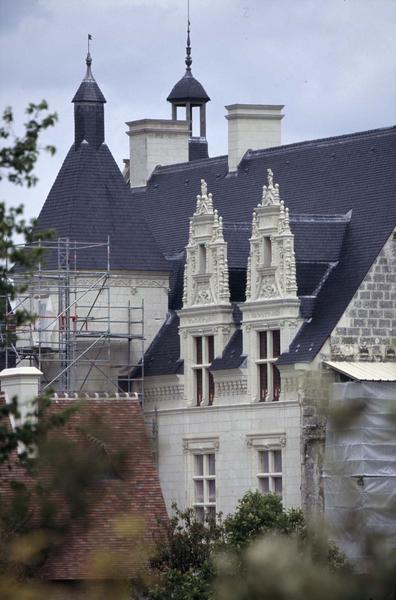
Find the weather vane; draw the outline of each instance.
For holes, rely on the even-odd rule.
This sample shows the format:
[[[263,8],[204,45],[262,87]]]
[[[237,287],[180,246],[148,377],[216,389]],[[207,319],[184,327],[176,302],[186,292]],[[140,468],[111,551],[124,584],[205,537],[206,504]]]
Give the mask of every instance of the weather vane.
[[[88,34],[87,47],[88,54],[90,54],[90,42],[92,39],[92,35],[90,34]]]

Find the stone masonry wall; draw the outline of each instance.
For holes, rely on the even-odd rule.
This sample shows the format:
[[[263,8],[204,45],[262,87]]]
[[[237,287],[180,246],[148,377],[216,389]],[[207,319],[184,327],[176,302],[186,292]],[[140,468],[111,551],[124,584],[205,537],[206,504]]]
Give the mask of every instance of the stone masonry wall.
[[[396,361],[396,234],[393,234],[387,242],[369,271],[331,335],[330,339],[332,359],[341,360],[347,360],[372,361],[377,360]]]
[[[325,443],[326,421],[326,415],[331,385],[334,380],[333,371],[321,369],[316,363],[313,369],[306,372],[300,385],[303,401],[303,414],[301,438],[302,444],[302,485],[301,490],[302,506],[306,514],[313,515],[322,513],[324,509],[323,466],[323,462]]]

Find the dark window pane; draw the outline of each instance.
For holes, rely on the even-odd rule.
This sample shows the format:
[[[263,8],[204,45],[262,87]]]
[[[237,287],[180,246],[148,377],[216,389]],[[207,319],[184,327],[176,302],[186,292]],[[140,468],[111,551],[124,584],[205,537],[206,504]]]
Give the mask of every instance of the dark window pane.
[[[202,402],[203,398],[203,389],[202,370],[200,369],[195,370],[196,376],[196,400],[197,406],[200,406]]]
[[[194,458],[195,465],[194,472],[195,476],[203,476],[203,464],[204,456],[202,455],[195,455]]]
[[[274,472],[279,473],[283,472],[282,471],[282,455],[281,450],[275,450],[273,451],[274,463]]]
[[[263,493],[264,494],[269,492],[269,479],[268,477],[263,478],[265,477],[259,479],[259,485],[261,493]]]
[[[204,273],[206,272],[206,259],[207,255],[206,251],[206,247],[204,244],[200,244],[199,247],[199,273],[203,274]]]
[[[216,507],[214,506],[210,506],[208,507],[207,508],[207,520],[211,521],[216,519]]]
[[[214,479],[212,480],[208,480],[208,493],[209,501],[210,503],[214,503],[216,500],[216,488],[215,481]]]
[[[204,508],[202,507],[195,507],[196,517],[199,522],[203,523],[204,521]]]
[[[266,359],[267,357],[267,332],[259,332],[259,358],[262,359]]]
[[[209,336],[207,337],[208,349],[208,362],[211,363],[214,359],[214,336]]]
[[[198,503],[203,503],[204,501],[204,481],[202,480],[196,480],[194,481],[195,493],[195,502]]]
[[[275,477],[273,481],[274,481],[274,491],[279,495],[283,494],[282,493],[282,478],[280,477]]]
[[[260,366],[259,364],[259,368],[260,390],[259,388],[260,393],[259,400],[262,401],[266,401],[267,397],[268,389],[268,381],[267,368],[267,364],[261,364]]]
[[[208,371],[208,375],[209,391],[209,405],[213,405],[215,387],[214,383],[214,379],[212,373]]]
[[[280,330],[274,330],[272,333],[272,337],[273,357],[275,358],[279,357],[280,353]]]
[[[272,365],[273,375],[273,400],[278,401],[280,396],[281,388],[281,381],[279,369],[274,365]]]
[[[195,340],[196,353],[195,354],[196,364],[202,364],[202,337],[196,337]]]
[[[208,473],[210,476],[214,476],[215,474],[215,454],[208,454]]]
[[[261,473],[269,473],[269,452],[267,451],[260,451],[259,454],[259,468]]]

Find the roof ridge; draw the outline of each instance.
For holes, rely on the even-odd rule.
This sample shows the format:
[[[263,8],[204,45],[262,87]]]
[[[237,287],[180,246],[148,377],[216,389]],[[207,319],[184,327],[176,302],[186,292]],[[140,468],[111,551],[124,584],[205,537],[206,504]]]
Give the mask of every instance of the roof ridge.
[[[342,140],[346,141],[350,139],[360,138],[360,139],[365,137],[369,138],[380,133],[384,135],[388,134],[392,132],[396,132],[396,125],[380,128],[369,130],[361,131],[338,135],[321,138],[319,138],[286,144],[269,148],[253,150],[247,150],[241,161],[243,161],[252,158],[261,157],[263,153],[276,152],[293,149],[299,149],[303,147],[311,147],[311,145],[321,145],[331,141]]]
[[[227,159],[229,155],[220,155],[220,156],[198,159],[191,161],[182,162],[169,165],[157,165],[152,173],[150,179],[157,174],[171,172],[178,172],[183,170],[187,166],[192,167],[196,167],[204,165],[207,163],[214,164],[212,163],[223,161]]]

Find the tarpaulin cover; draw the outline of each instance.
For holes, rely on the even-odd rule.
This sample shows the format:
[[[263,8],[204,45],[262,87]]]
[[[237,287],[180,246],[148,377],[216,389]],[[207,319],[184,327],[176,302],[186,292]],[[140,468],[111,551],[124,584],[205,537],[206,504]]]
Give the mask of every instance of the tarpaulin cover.
[[[348,382],[333,384],[331,410],[350,408],[354,417],[340,423],[330,417],[327,425],[324,473],[325,509],[327,521],[335,533],[336,541],[349,558],[362,564],[366,555],[364,543],[364,534],[368,532],[386,536],[388,544],[396,548],[396,383],[380,382]]]

